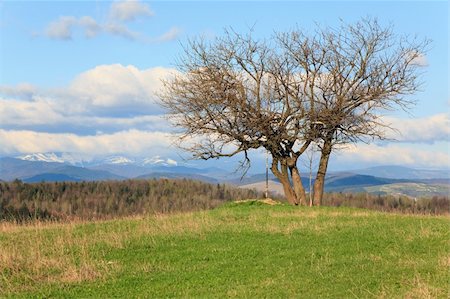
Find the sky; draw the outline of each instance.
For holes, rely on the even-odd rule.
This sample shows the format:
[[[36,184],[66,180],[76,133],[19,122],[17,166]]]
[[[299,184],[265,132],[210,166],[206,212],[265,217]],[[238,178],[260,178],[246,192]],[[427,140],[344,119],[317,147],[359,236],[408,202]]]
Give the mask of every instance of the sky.
[[[380,165],[401,165],[422,168],[450,168],[450,112],[449,79],[449,1],[443,1],[327,1],[246,1],[148,1],[1,1],[0,6],[0,156],[13,156],[41,152],[69,152],[91,157],[122,155],[134,157],[162,157],[179,161],[189,156],[173,145],[174,128],[164,119],[164,111],[157,103],[156,93],[162,88],[161,80],[172,75],[183,46],[188,39],[200,37],[211,39],[221,36],[227,27],[244,34],[253,28],[255,36],[262,38],[297,27],[312,31],[317,26],[337,26],[341,20],[349,24],[365,17],[377,18],[382,25],[391,24],[397,34],[432,39],[431,47],[425,58],[422,90],[411,97],[417,104],[408,111],[389,111],[384,118],[399,131],[388,136],[394,140],[347,146],[336,151],[330,163],[330,169],[338,170]],[[195,161],[184,162],[195,166],[212,165],[227,168],[236,166],[237,158],[202,163]],[[263,150],[256,150],[251,155],[254,172],[259,171],[265,166]]]

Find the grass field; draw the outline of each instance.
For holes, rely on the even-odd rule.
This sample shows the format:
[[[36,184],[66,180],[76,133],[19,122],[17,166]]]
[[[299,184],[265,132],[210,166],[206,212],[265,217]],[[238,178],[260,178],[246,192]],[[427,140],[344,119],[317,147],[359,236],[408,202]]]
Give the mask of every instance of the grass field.
[[[363,210],[339,208],[301,208],[282,205],[271,206],[251,202],[240,204],[229,204],[216,210],[172,215],[161,215],[101,222],[60,224],[56,223],[36,223],[23,226],[7,223],[0,224],[0,297],[211,297],[270,297],[335,298],[448,298],[450,277],[449,219],[445,217],[386,214]]]

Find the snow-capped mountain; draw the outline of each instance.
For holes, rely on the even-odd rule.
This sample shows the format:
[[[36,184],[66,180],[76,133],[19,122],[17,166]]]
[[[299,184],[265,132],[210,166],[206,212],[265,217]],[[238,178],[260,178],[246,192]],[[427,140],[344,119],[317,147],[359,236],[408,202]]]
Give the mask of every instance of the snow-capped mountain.
[[[61,163],[78,166],[82,166],[90,161],[76,154],[63,152],[58,153],[52,152],[47,153],[35,153],[19,156],[15,158],[27,161],[37,161],[55,163]]]
[[[112,156],[102,160],[102,164],[107,164],[122,165],[126,165],[135,164],[137,160],[122,156]]]
[[[118,155],[103,157],[98,157],[94,158],[74,153],[60,152],[50,152],[46,153],[34,153],[18,156],[16,158],[21,160],[30,161],[35,161],[57,163],[61,163],[75,166],[90,167],[100,165],[130,165],[143,167],[147,168],[157,166],[169,166],[167,167],[179,166],[179,164],[176,160],[166,157],[156,156],[144,158],[124,156],[125,155]]]
[[[170,158],[165,158],[160,156],[156,156],[148,158],[140,158],[121,156],[113,156],[102,159],[98,159],[91,163],[91,165],[130,165],[144,167],[149,168],[147,167],[160,166],[177,166],[178,162]]]
[[[178,164],[178,162],[172,159],[168,158],[163,158],[160,156],[153,156],[155,157],[147,158],[146,158],[141,161],[141,165],[144,166],[160,165],[169,166],[177,166]]]
[[[60,157],[54,153],[32,153],[34,154],[30,154],[16,157],[19,159],[29,161],[40,161],[47,162],[64,163],[65,161]]]

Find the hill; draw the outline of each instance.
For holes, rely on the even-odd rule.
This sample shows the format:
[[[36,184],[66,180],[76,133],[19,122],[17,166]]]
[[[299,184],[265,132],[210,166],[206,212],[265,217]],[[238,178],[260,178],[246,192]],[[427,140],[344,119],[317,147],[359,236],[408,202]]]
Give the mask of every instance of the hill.
[[[88,167],[89,169],[102,170],[118,175],[124,176],[128,178],[158,178],[166,174],[166,177],[175,178],[186,178],[191,179],[195,177],[202,181],[209,182],[224,182],[225,178],[229,178],[230,174],[219,168],[199,168],[171,165],[173,166],[161,165],[146,165],[146,166],[131,164],[102,164]]]
[[[417,169],[401,166],[395,165],[388,165],[386,166],[380,166],[354,170],[350,170],[351,173],[363,175],[367,175],[386,178],[397,179],[421,180],[426,179],[444,179],[442,178],[450,179],[450,170],[437,170],[421,169]]]
[[[444,298],[448,295],[450,238],[447,217],[385,214],[363,210],[340,208],[299,208],[281,205],[267,206],[252,201],[239,204],[230,204],[215,210],[164,216],[160,215],[102,222],[59,224],[40,223],[21,226],[5,223],[0,223],[0,273],[0,297],[8,296],[26,298],[40,297],[75,298],[143,297],[162,298],[236,297],[241,298],[297,298]]]
[[[143,175],[149,173],[149,169],[145,167],[135,165],[107,164],[100,164],[102,165],[98,165],[89,167],[89,169],[95,170],[106,171],[110,173],[128,178],[132,178]]]
[[[7,181],[13,180],[17,178],[31,177],[43,173],[48,173],[53,171],[58,168],[63,164],[58,163],[54,163],[39,161],[30,161],[12,158],[6,157],[4,158],[0,158],[0,179]]]
[[[29,183],[50,182],[77,182],[82,181],[79,179],[65,174],[57,173],[42,173],[37,175],[23,179],[24,182]]]
[[[381,194],[383,195],[390,194],[394,195],[399,194],[406,195],[414,198],[435,196],[448,195],[450,194],[450,184],[428,184],[417,182],[418,183],[410,182],[405,183],[399,183],[367,187],[363,188],[362,192],[368,192],[374,194]]]

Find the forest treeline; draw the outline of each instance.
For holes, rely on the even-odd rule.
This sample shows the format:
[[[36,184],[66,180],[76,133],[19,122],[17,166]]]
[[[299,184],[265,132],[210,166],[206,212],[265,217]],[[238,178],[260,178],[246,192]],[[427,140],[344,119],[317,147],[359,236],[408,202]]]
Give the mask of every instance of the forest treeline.
[[[227,201],[262,197],[262,193],[253,190],[243,189],[224,184],[212,184],[186,179],[152,179],[146,180],[72,182],[58,182],[24,183],[18,179],[12,182],[0,182],[0,220],[14,221],[21,222],[31,220],[71,220],[110,219],[116,217],[153,213],[165,213],[212,209]],[[396,212],[430,214],[440,214],[449,213],[450,207],[450,199],[446,196],[436,196],[429,198],[414,199],[406,196],[360,194],[338,193],[326,193],[323,200],[323,205],[338,207],[342,206],[371,209],[389,212]]]
[[[259,196],[257,191],[238,188],[222,184],[211,184],[185,179],[178,180],[160,179],[150,180],[101,181],[83,182],[58,182],[24,183],[19,180],[11,182],[0,182],[0,220],[24,221],[34,219],[70,220],[75,219],[106,219],[139,214],[154,213],[164,213],[210,209],[216,207],[224,202],[232,200],[254,198]]]
[[[323,205],[338,207],[342,206],[377,210],[387,212],[415,213],[420,214],[432,214],[436,215],[441,214],[448,214],[450,211],[450,200],[448,196],[436,196],[417,199],[402,195],[378,195],[366,193],[325,193],[323,200]]]

